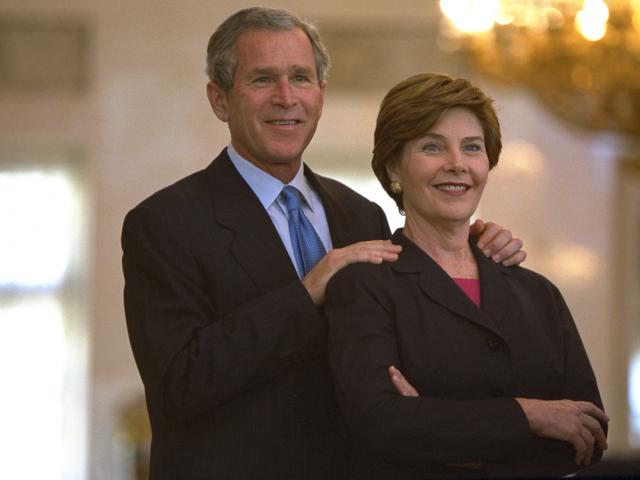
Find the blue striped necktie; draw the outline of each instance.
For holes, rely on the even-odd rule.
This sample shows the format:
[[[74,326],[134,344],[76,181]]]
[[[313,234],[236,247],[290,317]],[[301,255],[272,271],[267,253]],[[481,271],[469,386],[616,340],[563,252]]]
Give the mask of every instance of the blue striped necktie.
[[[308,219],[304,214],[302,210],[302,201],[301,194],[295,187],[289,186],[285,186],[281,192],[280,197],[288,212],[288,224],[291,241],[296,262],[302,277],[304,277],[326,253],[325,249],[317,233]]]

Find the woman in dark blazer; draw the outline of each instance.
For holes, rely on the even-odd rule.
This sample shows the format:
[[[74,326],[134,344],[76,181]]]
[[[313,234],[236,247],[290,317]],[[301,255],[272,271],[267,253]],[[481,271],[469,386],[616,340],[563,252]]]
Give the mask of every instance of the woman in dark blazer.
[[[392,237],[403,249],[398,262],[379,265],[357,264],[340,271],[329,284],[325,309],[330,323],[330,354],[340,404],[354,443],[353,478],[407,478],[565,475],[598,460],[606,447],[606,417],[590,363],[569,310],[557,288],[541,275],[520,267],[505,267],[488,260],[468,238],[469,221],[477,206],[490,170],[496,165],[501,148],[500,127],[490,99],[466,80],[435,74],[421,74],[395,85],[382,102],[376,129],[373,168],[383,186],[406,215],[405,226]],[[401,371],[414,388],[401,396],[388,381],[389,372],[400,379]]]

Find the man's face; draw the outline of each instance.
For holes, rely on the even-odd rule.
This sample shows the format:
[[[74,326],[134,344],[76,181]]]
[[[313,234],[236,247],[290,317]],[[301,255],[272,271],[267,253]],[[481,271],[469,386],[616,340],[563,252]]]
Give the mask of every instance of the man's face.
[[[269,173],[286,182],[291,179],[299,167],[303,151],[313,136],[322,111],[325,84],[318,81],[311,43],[302,30],[296,29],[283,31],[251,30],[240,35],[237,41],[237,63],[233,87],[230,92],[223,92],[217,85],[210,83],[208,87],[208,95],[215,113],[222,120],[228,122],[233,146],[242,156]]]

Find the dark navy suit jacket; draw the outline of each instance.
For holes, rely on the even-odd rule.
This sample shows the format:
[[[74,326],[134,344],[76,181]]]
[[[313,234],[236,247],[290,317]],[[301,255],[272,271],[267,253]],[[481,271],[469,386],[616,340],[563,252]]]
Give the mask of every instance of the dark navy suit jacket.
[[[122,237],[126,319],[132,348],[144,385],[152,428],[151,479],[324,479],[345,477],[346,451],[326,354],[326,322],[308,295],[265,209],[232,165],[225,151],[208,167],[148,197],[125,217]],[[334,247],[342,247],[361,240],[388,238],[390,234],[382,209],[338,182],[314,174],[306,167],[305,174],[323,201]]]

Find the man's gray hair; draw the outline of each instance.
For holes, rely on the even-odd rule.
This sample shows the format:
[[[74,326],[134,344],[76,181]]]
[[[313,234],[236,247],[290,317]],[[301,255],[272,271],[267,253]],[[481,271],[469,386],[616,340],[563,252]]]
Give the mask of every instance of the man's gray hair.
[[[237,60],[236,55],[236,46],[238,37],[243,33],[249,30],[271,30],[276,31],[298,29],[302,30],[309,39],[313,50],[317,77],[320,82],[325,80],[330,64],[328,52],[322,43],[318,32],[315,26],[292,13],[285,10],[260,7],[251,7],[237,12],[224,21],[211,36],[208,43],[206,72],[210,80],[227,92],[232,89]]]

